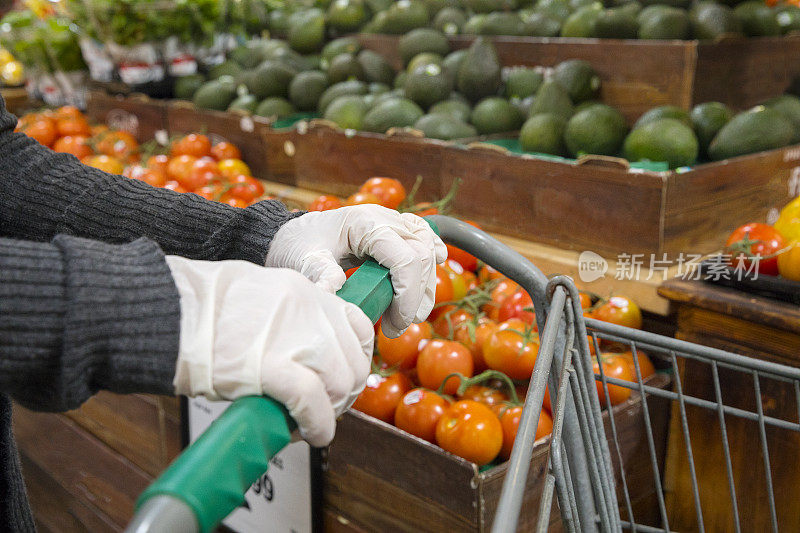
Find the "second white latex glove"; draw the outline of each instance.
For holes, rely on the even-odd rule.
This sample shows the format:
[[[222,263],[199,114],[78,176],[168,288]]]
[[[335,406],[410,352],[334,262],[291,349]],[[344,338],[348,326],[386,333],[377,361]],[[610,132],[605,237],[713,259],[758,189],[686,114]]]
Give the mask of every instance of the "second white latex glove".
[[[272,239],[265,266],[291,268],[300,272],[326,291],[335,292],[341,288],[346,278],[343,271],[371,258],[389,269],[395,297],[382,318],[382,330],[389,337],[397,337],[413,322],[425,321],[434,306],[436,279],[435,265],[443,262],[447,256],[446,246],[421,217],[407,213],[402,214],[377,205],[359,205],[321,212],[310,212],[285,223]]]
[[[180,343],[174,385],[177,394],[229,400],[248,395],[267,395],[282,403],[296,422],[303,438],[315,446],[326,446],[333,438],[336,418],[350,406],[363,388],[370,371],[374,332],[372,323],[358,307],[320,289],[296,271],[261,267],[245,261],[198,261],[167,255],[167,260],[180,295],[181,315]]]

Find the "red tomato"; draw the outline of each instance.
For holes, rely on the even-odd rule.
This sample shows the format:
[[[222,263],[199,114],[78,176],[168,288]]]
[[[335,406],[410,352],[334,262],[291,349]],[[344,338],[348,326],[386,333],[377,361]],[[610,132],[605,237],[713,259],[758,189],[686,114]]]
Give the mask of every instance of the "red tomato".
[[[482,404],[471,400],[462,400],[451,405],[438,421],[436,428],[436,442],[443,449],[478,465],[483,465],[493,461],[502,448],[503,434],[502,425],[497,417],[489,408]]]
[[[349,279],[355,272],[359,267],[353,267],[345,271],[346,279]],[[380,318],[379,321],[380,323]]]
[[[147,161],[145,166],[152,169],[160,171],[165,174],[167,173],[167,168],[169,161],[169,157],[165,155],[154,155],[149,157]]]
[[[725,246],[726,252],[731,254],[734,267],[748,269],[757,255],[759,258],[756,273],[777,276],[779,272],[778,267],[778,256],[786,244],[781,234],[774,227],[761,223],[750,223],[737,228],[728,238]]]
[[[592,305],[592,299],[590,295],[584,292],[579,292],[580,303],[583,310],[589,309]]]
[[[211,143],[207,136],[193,133],[185,136],[172,144],[169,154],[173,157],[184,155],[188,155],[197,158],[208,156],[211,154]]]
[[[224,141],[214,145],[210,150],[210,155],[219,162],[225,159],[241,159],[241,151],[233,144]]]
[[[471,385],[465,389],[464,393],[458,396],[459,400],[472,400],[487,406],[497,414],[509,399],[508,395],[501,391],[495,388],[483,385]]]
[[[501,277],[490,293],[491,297],[491,301],[482,306],[482,310],[493,320],[498,321],[500,310],[502,305],[505,300],[519,290],[519,285],[509,278]]]
[[[614,296],[594,310],[590,315],[591,318],[635,329],[641,329],[642,325],[642,317],[641,312],[637,305],[631,300],[625,297],[619,296]]]
[[[367,180],[360,188],[358,192],[367,193],[372,193],[380,199],[380,204],[391,209],[397,209],[406,197],[406,192],[402,184],[396,179],[381,177],[374,177]]]
[[[453,339],[457,328],[463,323],[473,319],[473,315],[465,310],[454,308],[443,313],[438,316],[433,323],[433,330],[438,336],[449,339]]]
[[[191,191],[208,200],[216,201],[220,200],[223,193],[223,188],[221,184],[209,184],[193,191]]]
[[[127,132],[123,131],[111,131],[100,134],[95,138],[96,142],[95,149],[100,153],[113,156],[124,161],[129,159],[133,156],[138,154],[139,145],[134,136]]]
[[[165,187],[167,180],[164,174],[156,170],[139,166],[137,164],[131,172],[131,178],[139,180],[149,184],[155,187]]]
[[[462,275],[464,277],[466,288],[468,292],[478,286],[478,282],[476,274],[473,272],[466,269]]]
[[[524,290],[520,289],[503,301],[498,312],[498,321],[504,321],[513,318],[519,318],[528,324],[536,324],[535,313],[528,309],[533,309],[533,303],[528,293]]]
[[[467,290],[466,282],[464,276],[464,268],[457,262],[449,259],[441,266],[447,271],[453,287],[453,300],[460,300],[466,296]]]
[[[441,266],[437,264],[436,269],[435,305],[453,300],[453,287],[448,272]],[[447,311],[447,306],[443,306],[436,308],[435,306],[430,315],[429,320],[434,320],[443,313]]]
[[[239,159],[225,159],[218,162],[218,166],[221,174],[226,177],[230,178],[234,178],[239,175],[251,176],[252,174],[248,165],[243,161]]]
[[[48,119],[42,119],[23,124],[20,128],[20,131],[45,146],[51,146],[59,136],[53,121]]]
[[[410,211],[418,216],[423,217],[431,215],[439,214],[438,208],[434,207],[432,203],[428,202],[422,202],[415,205]]]
[[[265,190],[263,184],[257,179],[244,174],[233,177],[230,181],[231,181],[232,186],[228,193],[231,197],[238,198],[248,202],[252,202],[264,195]]]
[[[435,443],[436,427],[438,421],[450,405],[448,400],[435,392],[421,388],[417,388],[407,393],[396,407],[394,419],[395,425],[400,429],[430,442]]]
[[[521,418],[523,406],[515,406],[507,409],[503,412],[500,419],[503,432],[503,441],[500,456],[502,459],[506,460],[510,457],[513,447]],[[552,418],[546,410],[541,410],[539,418],[535,438],[536,441],[552,433],[553,423]]]
[[[490,266],[485,264],[478,273],[478,278],[481,283],[485,283],[490,280],[500,278],[505,276]]]
[[[655,368],[649,357],[645,353],[640,350],[637,350],[637,357],[640,373],[643,380],[655,373]],[[630,365],[631,373],[635,378],[636,375],[636,370],[632,351],[627,351],[619,355],[619,356],[627,361]]]
[[[69,153],[80,159],[87,157],[93,154],[92,148],[87,143],[87,136],[66,136],[60,138],[53,144],[52,149],[57,152]]]
[[[233,207],[240,208],[245,208],[249,206],[250,204],[249,203],[244,201],[237,198],[230,198],[226,200],[219,200],[223,203],[225,203]]]
[[[545,391],[545,393],[543,401],[543,406],[547,409],[550,414],[552,414],[553,409],[552,408],[550,396],[549,391],[549,387],[546,386]]]
[[[381,329],[376,336],[376,341],[378,352],[382,360],[390,367],[395,366],[404,370],[409,370],[415,367],[419,353],[431,338],[433,334],[433,329],[430,323],[426,322],[417,324],[413,324],[401,335],[394,339],[387,338]]]
[[[70,117],[58,118],[56,121],[56,129],[58,136],[91,136],[91,129],[86,119],[82,117]]]
[[[357,192],[346,199],[344,205],[348,206],[368,204],[376,204],[380,205],[381,201],[379,197],[373,193],[365,192]]]
[[[82,162],[87,165],[112,174],[117,174],[121,175],[124,170],[124,166],[122,162],[113,157],[105,155],[94,155],[83,159]]]
[[[188,175],[176,175],[175,178],[183,187],[190,191],[198,189],[220,178],[220,175],[218,170],[216,161],[209,157],[202,157],[193,162],[192,167]]]
[[[483,351],[484,360],[489,368],[501,371],[513,379],[524,380],[530,379],[537,356],[539,347],[538,334],[531,332],[527,337],[514,327],[500,329],[502,325],[484,342]]]
[[[477,268],[477,258],[462,250],[451,245],[447,244],[448,258],[457,262],[466,270],[474,272]]]
[[[65,105],[67,106],[62,106],[54,111],[55,118],[85,118],[82,112],[75,106],[69,105]]]
[[[462,323],[455,330],[455,340],[463,344],[469,350],[473,357],[474,371],[476,374],[488,368],[484,358],[483,350],[483,346],[487,339],[497,330],[498,326],[496,322],[486,317],[481,317],[478,321],[478,325],[475,327],[472,336],[467,325]]]
[[[321,195],[311,202],[308,207],[308,211],[325,211],[342,207],[342,202],[338,197],[327,195]]]
[[[167,166],[167,175],[168,179],[178,181],[184,187],[182,183],[189,180],[193,169],[194,164],[198,159],[189,155],[181,155],[171,159]]]
[[[389,423],[393,422],[396,409],[401,400],[411,388],[412,384],[405,374],[397,372],[386,377],[374,373],[368,376],[365,388],[359,395],[352,407],[364,413]]]
[[[458,373],[470,378],[473,374],[473,365],[471,353],[464,346],[457,342],[435,339],[428,342],[418,355],[416,368],[419,381],[422,386],[437,391],[449,374]],[[450,377],[444,387],[444,392],[451,395],[455,393],[461,380],[456,377]]]
[[[636,383],[636,378],[631,364],[624,358],[614,354],[602,354],[601,357],[603,368],[603,372],[605,376]],[[617,385],[613,385],[609,383],[608,386],[609,394],[609,398],[611,405],[617,405],[627,400],[631,394],[631,389]],[[593,368],[596,375],[596,386],[601,406],[605,406],[606,404],[602,381],[599,377],[599,366],[596,358],[593,358]]]

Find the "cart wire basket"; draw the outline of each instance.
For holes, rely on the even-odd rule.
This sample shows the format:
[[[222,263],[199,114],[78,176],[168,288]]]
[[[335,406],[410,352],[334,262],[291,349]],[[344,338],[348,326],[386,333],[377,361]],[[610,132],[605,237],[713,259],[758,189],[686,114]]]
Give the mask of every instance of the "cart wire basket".
[[[540,348],[517,438],[492,529],[493,533],[516,531],[530,455],[546,384],[551,392],[554,423],[544,488],[538,515],[537,531],[547,531],[554,493],[566,531],[768,531],[778,531],[786,521],[797,524],[797,505],[776,506],[775,478],[781,475],[770,462],[769,443],[800,442],[800,369],[761,360],[584,317],[577,290],[569,277],[555,276],[546,284],[545,320],[537,316],[541,333]],[[653,499],[647,512],[635,512],[635,492],[629,482],[634,472],[626,472],[623,442],[614,416],[608,416],[605,428],[600,408],[611,410],[611,393],[616,388],[640,396],[645,439],[649,453]],[[636,379],[629,381],[605,375],[602,364],[593,366],[592,356],[611,343],[631,352]],[[672,387],[659,387],[643,377],[639,357],[643,352],[651,357],[660,374],[669,375]],[[762,402],[762,390],[778,391],[793,416],[785,417],[786,405],[779,409]],[[740,461],[743,433],[760,444],[758,454],[751,452],[748,461]],[[668,409],[671,424],[667,437],[654,433],[653,417],[663,416]],[[719,457],[697,456],[692,450],[697,441],[711,442]],[[744,388],[724,398],[725,385],[736,383]],[[797,486],[797,480],[783,479],[783,487]],[[741,493],[758,494],[758,503]],[[744,477],[749,480],[745,487],[734,482]],[[703,513],[712,501],[712,517]],[[712,467],[710,478],[701,466]],[[792,498],[779,493],[779,501]]]

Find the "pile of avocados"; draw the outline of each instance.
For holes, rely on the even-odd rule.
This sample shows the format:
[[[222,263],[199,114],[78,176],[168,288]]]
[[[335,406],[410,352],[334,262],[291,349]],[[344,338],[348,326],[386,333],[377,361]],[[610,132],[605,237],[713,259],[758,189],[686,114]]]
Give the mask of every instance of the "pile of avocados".
[[[715,39],[724,35],[757,36],[776,36],[800,31],[800,7],[789,2],[768,6],[761,0],[442,0],[318,0],[314,3],[319,7],[309,8],[303,0],[287,1],[269,13],[268,28],[270,35],[288,39],[299,51],[312,50],[315,40],[326,33],[338,36],[349,32],[378,33],[402,35],[414,29],[426,27],[436,29],[448,35],[494,35],[556,37],[582,37],[628,39]]]

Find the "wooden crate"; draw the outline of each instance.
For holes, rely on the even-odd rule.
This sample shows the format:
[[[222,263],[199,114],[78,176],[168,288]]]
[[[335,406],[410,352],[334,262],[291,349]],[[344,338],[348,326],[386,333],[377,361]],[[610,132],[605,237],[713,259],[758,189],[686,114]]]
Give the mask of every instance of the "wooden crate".
[[[415,183],[417,176],[422,176],[423,180],[417,200],[435,200],[442,196],[440,177],[443,158],[443,149],[451,143],[423,138],[413,133],[400,131],[388,135],[363,132],[343,131],[331,123],[321,120],[312,120],[307,127],[298,128],[295,159],[295,169],[297,186],[325,193],[347,196],[353,193],[366,179],[376,176],[384,176],[398,179],[409,189]]]
[[[458,178],[462,182],[453,206],[455,211],[492,231],[574,250],[590,250],[613,258],[621,253],[677,256],[681,253],[706,253],[718,250],[731,230],[742,223],[764,220],[770,210],[780,208],[797,194],[795,183],[800,175],[800,147],[796,146],[700,165],[687,172],[654,172],[629,169],[625,160],[597,157],[584,158],[575,164],[544,160],[525,155],[515,155],[492,146],[476,145],[467,148],[453,145],[444,149],[441,184],[444,191]]]
[[[326,512],[345,519],[352,528],[346,530],[418,532],[488,531],[494,518],[503,481],[507,472],[507,462],[481,472],[476,465],[445,452],[438,447],[352,409],[339,422],[335,439],[329,450],[324,493]],[[619,434],[629,490],[633,500],[634,514],[638,523],[656,523],[658,515],[650,459],[646,443],[641,398],[635,393],[629,401],[614,408],[613,413]],[[549,447],[549,436],[534,448],[518,527],[519,531],[531,531],[536,524]],[[669,416],[669,403],[649,396],[648,403],[659,465],[663,464]],[[549,530],[560,531],[561,525],[557,506],[554,502]],[[656,375],[649,384],[668,387],[669,377]],[[604,417],[607,435],[610,435],[607,411]],[[619,458],[612,452],[615,470]]]
[[[493,37],[500,61],[505,65],[553,66],[567,59],[584,59],[591,63],[602,79],[601,100],[617,108],[631,121],[652,107],[669,104],[687,109],[697,103],[714,100],[723,102],[735,108],[746,108],[785,91],[795,77],[800,76],[800,34],[783,37],[726,39],[718,42],[512,37]],[[398,36],[361,34],[359,38],[363,46],[381,53],[398,69],[401,65],[397,46]],[[452,49],[467,48],[475,38],[468,36],[450,37]]]
[[[91,91],[88,98],[86,113],[90,121],[105,124],[112,128],[126,131],[135,136],[138,141],[142,143],[152,140],[158,131],[165,131],[167,127],[167,113],[164,101],[151,99],[145,95],[115,96],[99,91]]]

